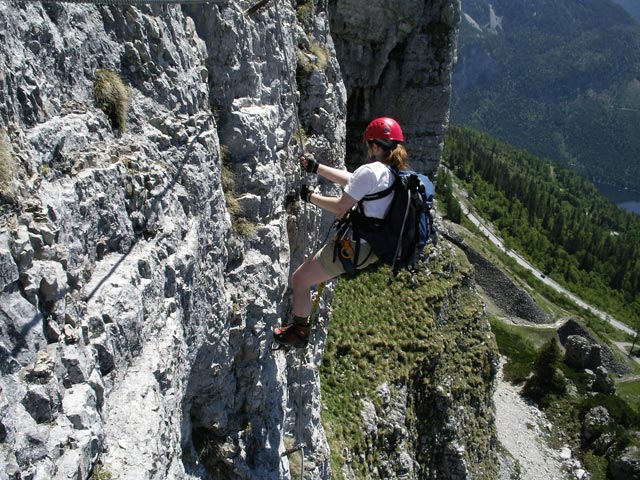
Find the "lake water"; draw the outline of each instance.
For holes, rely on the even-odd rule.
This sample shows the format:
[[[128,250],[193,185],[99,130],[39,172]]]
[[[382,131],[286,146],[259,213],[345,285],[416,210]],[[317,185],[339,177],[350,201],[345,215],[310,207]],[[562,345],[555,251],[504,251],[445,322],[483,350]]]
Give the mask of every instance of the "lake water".
[[[631,190],[623,190],[607,185],[593,182],[594,184],[603,195],[622,208],[630,212],[640,215],[640,192],[636,192]]]

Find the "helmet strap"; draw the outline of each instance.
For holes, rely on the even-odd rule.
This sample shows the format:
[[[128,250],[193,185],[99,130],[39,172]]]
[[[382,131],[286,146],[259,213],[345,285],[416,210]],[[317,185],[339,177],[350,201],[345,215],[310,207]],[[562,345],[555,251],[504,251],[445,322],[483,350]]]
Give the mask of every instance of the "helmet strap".
[[[395,146],[393,141],[384,139],[375,139],[374,142],[376,143],[384,149],[390,151],[391,149],[392,151]]]

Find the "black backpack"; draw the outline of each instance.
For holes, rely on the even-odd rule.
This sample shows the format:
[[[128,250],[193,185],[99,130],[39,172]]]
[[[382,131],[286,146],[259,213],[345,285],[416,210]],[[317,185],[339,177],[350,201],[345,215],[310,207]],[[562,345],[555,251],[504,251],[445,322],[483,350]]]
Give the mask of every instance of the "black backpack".
[[[391,187],[379,192],[367,195],[359,202],[357,207],[350,214],[354,240],[364,239],[369,243],[373,251],[381,261],[392,266],[394,275],[401,269],[406,268],[412,271],[417,270],[418,262],[421,252],[434,233],[432,217],[430,211],[433,202],[434,188],[433,184],[427,176],[411,171],[390,169],[396,178]],[[394,194],[389,210],[383,219],[364,216],[362,203],[368,201],[385,197]]]

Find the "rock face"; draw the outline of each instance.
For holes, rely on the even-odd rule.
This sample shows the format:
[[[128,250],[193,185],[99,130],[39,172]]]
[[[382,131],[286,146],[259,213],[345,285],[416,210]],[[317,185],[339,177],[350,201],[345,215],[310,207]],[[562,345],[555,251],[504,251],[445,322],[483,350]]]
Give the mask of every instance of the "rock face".
[[[282,454],[302,419],[304,442],[312,446],[306,466],[310,478],[329,478],[329,454],[320,419],[317,365],[322,354],[321,343],[297,379],[295,357],[269,352],[269,331],[288,314],[288,273],[312,250],[331,219],[293,201],[300,182],[298,132],[304,130],[306,150],[336,167],[344,165],[348,117],[356,133],[370,116],[383,113],[402,117],[409,145],[424,161],[413,166],[433,171],[437,166],[448,117],[451,72],[460,6],[458,0],[403,1],[392,16],[384,14],[384,2],[307,3],[297,11],[281,1],[245,15],[238,2],[220,1],[190,6],[110,6],[0,2],[0,135],[17,166],[0,206],[0,478],[86,478],[97,468],[119,479],[204,478],[288,478],[289,462]],[[116,72],[128,88],[127,128],[118,130],[92,96],[93,82],[98,68]],[[321,303],[323,319],[328,314],[329,288]],[[363,28],[362,19],[381,23]]]
[[[365,3],[360,0],[329,1],[331,28],[348,95],[348,121],[352,127],[348,132],[348,154],[358,158],[361,154],[362,133],[368,121],[375,117],[384,115],[399,118],[410,154],[412,168],[431,174],[437,170],[442,153],[443,137],[449,122],[449,110],[451,99],[451,77],[455,56],[461,7],[459,1],[443,0],[422,1],[402,0],[391,3],[383,0],[373,0]]]
[[[630,367],[623,362],[618,361],[608,345],[601,344],[589,333],[588,329],[584,327],[576,319],[569,319],[557,329],[559,340],[566,350],[565,355],[567,363],[577,368],[584,368],[595,369],[602,364],[608,371],[617,374],[625,374],[630,373]]]
[[[569,335],[564,345],[565,349],[565,363],[577,370],[590,369],[594,369],[602,365],[601,353],[601,349],[600,345],[592,343],[586,338],[579,335]]]

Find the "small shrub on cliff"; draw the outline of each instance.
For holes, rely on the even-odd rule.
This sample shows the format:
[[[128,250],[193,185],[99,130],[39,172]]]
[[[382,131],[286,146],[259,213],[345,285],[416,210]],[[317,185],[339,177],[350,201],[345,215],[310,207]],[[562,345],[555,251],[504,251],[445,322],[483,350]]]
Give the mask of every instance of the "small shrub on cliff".
[[[93,469],[90,476],[89,475],[89,480],[112,480],[113,478],[112,474],[101,464],[97,464]]]
[[[299,81],[302,78],[308,77],[315,71],[323,71],[326,67],[329,60],[329,54],[327,50],[316,42],[311,42],[308,51],[299,49],[297,53],[297,59],[298,63],[297,68],[297,76]]]
[[[9,149],[4,139],[4,135],[0,131],[0,192],[7,193],[11,179],[14,173],[15,165],[12,157],[9,151]]]
[[[305,30],[309,31],[312,22],[315,8],[313,0],[298,0],[296,6],[296,13],[297,19],[300,24],[304,26]]]
[[[242,208],[234,194],[235,186],[235,180],[234,173],[230,167],[223,163],[221,171],[221,180],[223,191],[225,195],[227,210],[230,214],[234,231],[243,237],[249,237],[255,230],[255,225],[247,219]]]
[[[93,86],[93,95],[96,102],[99,107],[107,116],[110,120],[114,128],[124,132],[126,127],[126,115],[129,104],[130,95],[130,91],[129,87],[125,85],[116,73],[108,69],[97,69],[96,76]]]

